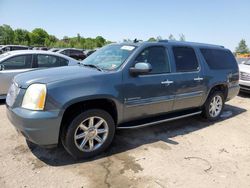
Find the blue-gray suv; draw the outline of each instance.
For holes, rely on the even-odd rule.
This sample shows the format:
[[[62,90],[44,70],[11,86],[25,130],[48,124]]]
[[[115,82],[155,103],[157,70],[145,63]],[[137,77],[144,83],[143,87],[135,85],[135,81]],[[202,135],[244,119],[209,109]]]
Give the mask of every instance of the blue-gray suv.
[[[211,121],[219,118],[224,106],[225,101],[230,100],[239,93],[239,72],[237,63],[232,53],[222,46],[185,42],[159,41],[157,42],[127,43],[107,45],[88,57],[78,66],[54,68],[25,73],[16,76],[8,93],[6,101],[8,118],[16,128],[20,132],[30,141],[41,146],[49,146],[61,143],[70,154],[77,158],[85,158],[94,156],[104,151],[112,142],[116,129],[133,128],[142,127],[199,114]]]

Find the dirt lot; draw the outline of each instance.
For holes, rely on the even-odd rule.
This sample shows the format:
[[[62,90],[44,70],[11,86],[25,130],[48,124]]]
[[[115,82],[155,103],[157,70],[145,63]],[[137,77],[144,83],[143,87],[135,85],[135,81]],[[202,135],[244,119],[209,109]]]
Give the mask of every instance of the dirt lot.
[[[189,118],[142,129],[118,131],[117,135],[111,147],[106,153],[99,157],[88,161],[74,161],[62,148],[52,149],[45,149],[32,145],[27,146],[25,139],[17,134],[14,128],[7,119],[5,113],[5,105],[1,102],[0,109],[0,187],[103,187],[212,187],[250,187],[250,95],[241,95],[226,104],[222,119],[218,122],[214,123],[205,122],[198,117]]]

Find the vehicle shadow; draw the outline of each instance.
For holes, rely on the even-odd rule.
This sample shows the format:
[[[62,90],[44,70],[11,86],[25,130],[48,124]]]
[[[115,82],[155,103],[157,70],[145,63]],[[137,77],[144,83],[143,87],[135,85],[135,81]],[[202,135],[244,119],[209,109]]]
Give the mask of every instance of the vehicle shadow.
[[[246,111],[245,109],[234,106],[229,105],[225,105],[225,108],[221,118],[215,122],[210,122],[203,120],[200,116],[196,116],[170,122],[166,123],[159,124],[154,126],[137,129],[118,130],[115,137],[113,142],[107,151],[97,157],[92,158],[87,160],[76,160],[69,155],[61,146],[57,148],[49,149],[42,148],[33,144],[27,142],[30,149],[35,156],[42,161],[48,165],[55,166],[61,166],[87,162],[93,161],[99,159],[106,157],[124,152],[129,150],[134,149],[147,144],[150,144],[161,141],[174,146],[180,144],[177,142],[170,139],[180,135],[185,135],[190,133],[196,131],[200,130],[209,126],[216,125],[216,123],[221,122],[227,119],[233,118]]]
[[[0,106],[3,105],[5,105],[5,100],[4,99],[0,99]]]
[[[248,93],[240,91],[238,95],[239,96],[243,98],[249,98],[250,100],[250,93]]]

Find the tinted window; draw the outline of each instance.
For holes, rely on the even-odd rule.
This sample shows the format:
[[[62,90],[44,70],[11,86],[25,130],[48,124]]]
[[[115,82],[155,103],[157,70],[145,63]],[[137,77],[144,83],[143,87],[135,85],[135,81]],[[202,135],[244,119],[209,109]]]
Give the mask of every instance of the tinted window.
[[[65,50],[61,52],[63,54],[69,56],[70,54],[70,50]]]
[[[12,47],[12,51],[17,50],[26,50],[28,48],[24,47],[14,46]]]
[[[10,58],[6,60],[2,63],[0,64],[4,65],[4,69],[7,70],[16,69],[20,69],[31,68],[31,55],[21,55],[23,56],[18,56]]]
[[[71,50],[70,53],[71,57],[72,56],[82,55],[83,53],[83,52],[76,50]]]
[[[48,55],[44,55],[38,54],[37,57],[37,61],[38,67],[56,67],[60,66],[60,62],[58,58],[55,56]]]
[[[68,66],[68,60],[67,60],[63,58],[58,57],[59,63],[60,61],[60,66]]]
[[[151,73],[153,74],[166,73],[170,72],[170,70],[168,58],[166,51],[167,50],[163,47],[150,47],[141,52],[137,58],[135,59],[136,63],[141,62],[149,63],[152,65],[152,69]]]
[[[197,71],[199,67],[198,61],[197,60],[196,55],[193,49],[189,47],[173,47],[174,59],[175,57],[176,71],[178,72],[182,72]]]
[[[229,50],[211,49],[201,49],[201,52],[203,56],[204,57],[206,62],[210,68],[211,69],[228,69],[237,68],[237,64],[235,59],[233,55]]]

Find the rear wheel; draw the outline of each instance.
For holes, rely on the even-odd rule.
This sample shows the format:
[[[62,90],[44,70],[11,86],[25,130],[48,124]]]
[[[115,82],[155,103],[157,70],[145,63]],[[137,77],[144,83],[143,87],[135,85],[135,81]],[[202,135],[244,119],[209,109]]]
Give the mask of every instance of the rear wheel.
[[[204,106],[203,111],[203,116],[207,119],[213,121],[213,120],[217,120],[220,116],[223,110],[225,101],[223,93],[220,91],[216,91],[211,94],[210,95],[207,100]]]
[[[96,109],[92,109],[86,111],[79,115],[75,117],[68,127],[64,132],[64,136],[62,138],[62,142],[65,148],[73,157],[78,158],[88,158],[99,154],[105,150],[111,143],[113,139],[115,131],[115,126],[114,121],[110,114],[103,110]]]

